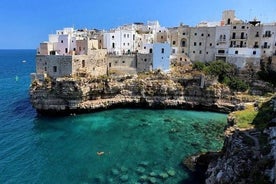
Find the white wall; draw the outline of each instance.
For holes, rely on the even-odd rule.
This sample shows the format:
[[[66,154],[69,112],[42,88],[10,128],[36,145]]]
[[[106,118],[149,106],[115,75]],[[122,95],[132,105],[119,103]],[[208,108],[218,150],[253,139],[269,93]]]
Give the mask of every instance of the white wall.
[[[239,57],[253,57],[260,58],[261,56],[261,49],[253,48],[229,48],[228,51],[228,55]],[[255,54],[253,53],[254,51],[255,53]]]
[[[170,66],[170,61],[171,47],[169,43],[156,43],[152,44],[144,44],[142,50],[140,51],[139,52],[143,54],[147,54],[152,53],[153,55],[153,69],[161,69],[165,71],[165,70],[169,70]]]

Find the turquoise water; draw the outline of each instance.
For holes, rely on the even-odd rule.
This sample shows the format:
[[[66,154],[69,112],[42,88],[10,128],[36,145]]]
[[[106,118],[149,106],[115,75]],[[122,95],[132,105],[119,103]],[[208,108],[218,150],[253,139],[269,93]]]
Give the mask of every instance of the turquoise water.
[[[223,138],[222,132],[226,122],[226,115],[217,113],[176,110],[117,109],[88,114],[65,117],[43,117],[37,114],[30,104],[28,96],[28,89],[30,82],[29,74],[35,70],[35,50],[0,50],[0,183],[151,183],[198,183],[197,178],[193,177],[181,164],[183,158],[201,151],[214,151],[222,148]],[[102,151],[101,155],[96,154]]]

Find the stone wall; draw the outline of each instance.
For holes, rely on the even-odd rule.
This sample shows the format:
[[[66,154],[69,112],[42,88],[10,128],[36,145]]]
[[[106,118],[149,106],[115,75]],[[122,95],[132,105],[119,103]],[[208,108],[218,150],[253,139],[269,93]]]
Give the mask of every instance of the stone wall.
[[[150,71],[152,70],[153,60],[152,54],[143,54],[137,53],[137,72],[145,72]]]
[[[88,55],[76,55],[72,56],[73,61],[72,66],[72,74],[75,74],[79,72],[86,72],[94,76],[104,75],[107,74],[107,69],[106,50],[104,49],[100,49],[102,50],[96,50],[90,51],[90,54]]]
[[[36,73],[39,74],[47,73],[47,75],[54,78],[62,76],[67,76],[71,74],[72,74],[72,56],[51,55],[50,55],[37,55],[36,58]]]

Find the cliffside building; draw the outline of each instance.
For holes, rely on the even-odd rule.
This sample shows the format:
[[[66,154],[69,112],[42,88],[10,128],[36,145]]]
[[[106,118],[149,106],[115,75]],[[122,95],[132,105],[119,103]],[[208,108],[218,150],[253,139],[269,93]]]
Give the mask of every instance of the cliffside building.
[[[171,63],[189,64],[195,61],[208,62],[216,60],[223,60],[234,64],[241,69],[248,67],[259,68],[259,65],[262,60],[272,60],[271,58],[276,55],[276,23],[263,24],[255,19],[248,22],[243,21],[235,17],[235,10],[228,10],[223,12],[221,20],[216,22],[202,22],[193,28],[183,24],[177,27],[169,28],[161,27],[158,21],[148,21],[147,24],[137,22],[106,31],[81,29],[76,31],[72,28],[65,28],[62,30],[57,30],[55,34],[50,34],[48,41],[40,44],[37,54],[37,63],[36,68],[37,74],[45,75],[46,74],[51,77],[74,75],[80,72],[87,72],[95,76],[113,73],[134,73],[158,69],[169,70]]]

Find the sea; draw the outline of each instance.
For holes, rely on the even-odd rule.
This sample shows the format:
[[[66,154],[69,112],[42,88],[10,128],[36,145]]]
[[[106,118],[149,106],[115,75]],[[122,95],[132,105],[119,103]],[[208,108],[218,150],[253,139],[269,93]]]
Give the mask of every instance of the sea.
[[[0,50],[0,184],[20,184],[24,183],[31,184],[41,184],[70,183],[74,184],[103,183],[128,183],[132,184],[145,183],[163,183],[167,184],[188,183],[200,183],[201,181],[182,164],[183,159],[200,152],[217,151],[223,147],[223,130],[226,124],[226,114],[209,112],[167,109],[163,110],[135,109],[114,109],[93,113],[69,116],[57,117],[43,116],[37,113],[30,103],[29,97],[30,73],[35,72],[35,50]]]

